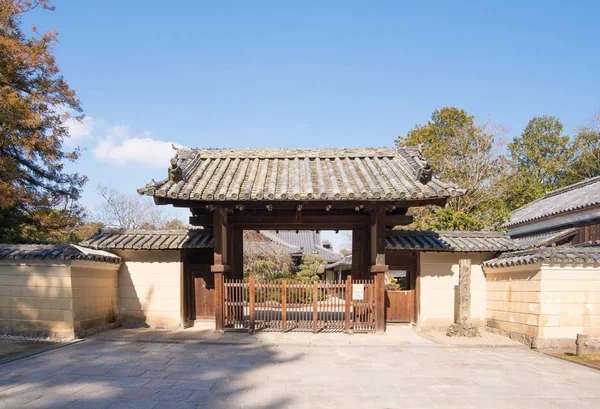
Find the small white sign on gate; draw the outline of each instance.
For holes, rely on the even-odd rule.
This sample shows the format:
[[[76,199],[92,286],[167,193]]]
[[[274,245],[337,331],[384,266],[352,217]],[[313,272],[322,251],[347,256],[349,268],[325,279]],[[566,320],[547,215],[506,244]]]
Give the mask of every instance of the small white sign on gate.
[[[352,299],[355,300],[364,300],[364,284],[352,284]]]

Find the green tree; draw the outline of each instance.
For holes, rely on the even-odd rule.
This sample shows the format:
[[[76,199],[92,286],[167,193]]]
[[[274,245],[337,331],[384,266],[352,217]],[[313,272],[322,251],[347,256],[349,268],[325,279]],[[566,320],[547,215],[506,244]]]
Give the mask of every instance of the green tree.
[[[600,113],[593,118],[590,124],[581,127],[577,130],[575,138],[572,144],[572,150],[573,158],[570,165],[567,170],[566,183],[570,184],[578,182],[588,178],[600,176]]]
[[[53,10],[48,0],[0,0],[0,242],[32,241],[43,239],[53,232],[74,227],[80,220],[84,210],[77,204],[86,178],[78,174],[67,173],[64,169],[64,163],[78,159],[78,152],[63,150],[63,142],[69,135],[65,122],[72,117],[71,112],[82,113],[80,101],[64,79],[53,54],[58,34],[56,30],[40,33],[34,26],[32,35],[27,35],[21,28],[21,17],[34,8]]]
[[[322,256],[315,254],[307,254],[302,258],[302,263],[299,267],[299,269],[296,273],[296,278],[301,281],[308,282],[312,281],[319,280],[319,274],[323,274],[325,271],[325,267],[327,263]]]
[[[506,206],[511,211],[543,196],[546,191],[553,190],[568,184],[567,171],[572,159],[572,149],[569,136],[563,134],[563,126],[559,119],[553,116],[542,116],[531,119],[523,131],[520,137],[516,137],[508,146],[510,158],[510,170],[504,180],[504,195],[503,199]]]
[[[503,143],[501,136],[503,130],[493,128],[489,123],[477,124],[473,115],[468,115],[466,111],[453,107],[445,107],[433,112],[430,121],[424,125],[416,126],[404,137],[399,137],[395,142],[400,146],[421,146],[423,155],[430,163],[437,177],[466,189],[465,196],[450,199],[447,208],[441,209],[433,206],[411,210],[417,222],[414,227],[419,228],[462,230],[480,229],[484,227],[494,227],[506,217],[505,212],[499,211],[495,203],[500,194],[502,175],[506,160],[501,154]]]

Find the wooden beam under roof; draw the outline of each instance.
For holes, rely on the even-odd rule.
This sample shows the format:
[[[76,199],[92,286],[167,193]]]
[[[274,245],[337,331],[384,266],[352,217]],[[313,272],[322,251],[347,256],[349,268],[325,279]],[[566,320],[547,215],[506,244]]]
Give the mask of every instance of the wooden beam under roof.
[[[381,200],[345,200],[303,201],[302,200],[292,201],[288,200],[284,201],[270,200],[266,199],[262,200],[236,201],[200,201],[176,199],[165,197],[155,197],[155,204],[160,205],[173,205],[174,207],[189,208],[204,208],[211,205],[213,206],[217,205],[223,208],[229,208],[233,209],[241,205],[246,209],[264,209],[267,204],[272,204],[274,210],[283,209],[296,209],[298,205],[302,205],[303,210],[318,209],[324,210],[327,205],[331,205],[333,209],[353,209],[359,205],[366,209],[373,208],[383,205],[399,208],[403,208],[418,207],[428,205],[433,205],[444,206],[449,198],[426,198],[407,201],[391,200],[393,201]]]
[[[370,216],[361,214],[351,215],[306,215],[302,214],[294,215],[262,214],[258,215],[244,214],[235,214],[228,216],[228,223],[237,227],[250,230],[259,229],[270,229],[293,230],[299,229],[306,230],[323,230],[327,229],[338,230],[345,230],[364,227],[370,220]],[[385,224],[386,228],[392,228],[395,226],[407,225],[413,222],[413,217],[405,215],[391,215],[385,217]],[[191,216],[189,219],[191,225],[196,226],[211,226],[212,224],[210,217],[204,216]]]

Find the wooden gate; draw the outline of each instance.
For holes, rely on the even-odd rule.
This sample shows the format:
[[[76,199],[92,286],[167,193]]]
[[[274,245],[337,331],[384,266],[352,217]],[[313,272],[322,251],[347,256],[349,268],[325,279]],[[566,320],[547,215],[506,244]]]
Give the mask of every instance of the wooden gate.
[[[391,322],[397,322],[408,323],[414,321],[414,309],[415,303],[413,290],[401,291],[403,290],[387,290],[385,298],[386,317],[386,321]]]
[[[204,267],[193,268],[191,269],[194,279],[195,305],[195,319],[214,319],[215,313],[215,294],[214,275],[210,270],[210,266],[202,266]]]
[[[228,330],[271,330],[285,332],[295,330],[316,332],[375,331],[377,317],[376,308],[384,308],[384,305],[378,306],[376,280],[361,280],[353,281],[351,277],[341,283],[318,281],[308,283],[291,280],[283,280],[275,282],[258,282],[251,277],[247,280],[223,279],[222,301],[224,316],[223,329]]]

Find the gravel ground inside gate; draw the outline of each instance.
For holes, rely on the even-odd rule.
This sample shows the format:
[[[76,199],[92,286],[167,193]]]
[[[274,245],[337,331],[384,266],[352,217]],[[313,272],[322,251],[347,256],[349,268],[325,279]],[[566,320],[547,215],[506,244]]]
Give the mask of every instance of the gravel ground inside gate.
[[[198,343],[89,340],[0,366],[0,408],[240,408],[272,409],[279,408],[542,408],[600,408],[600,372],[525,349],[509,347],[487,348],[442,346],[421,337],[407,328],[395,329],[395,336],[359,335],[340,337],[336,334],[269,334],[250,343]]]

